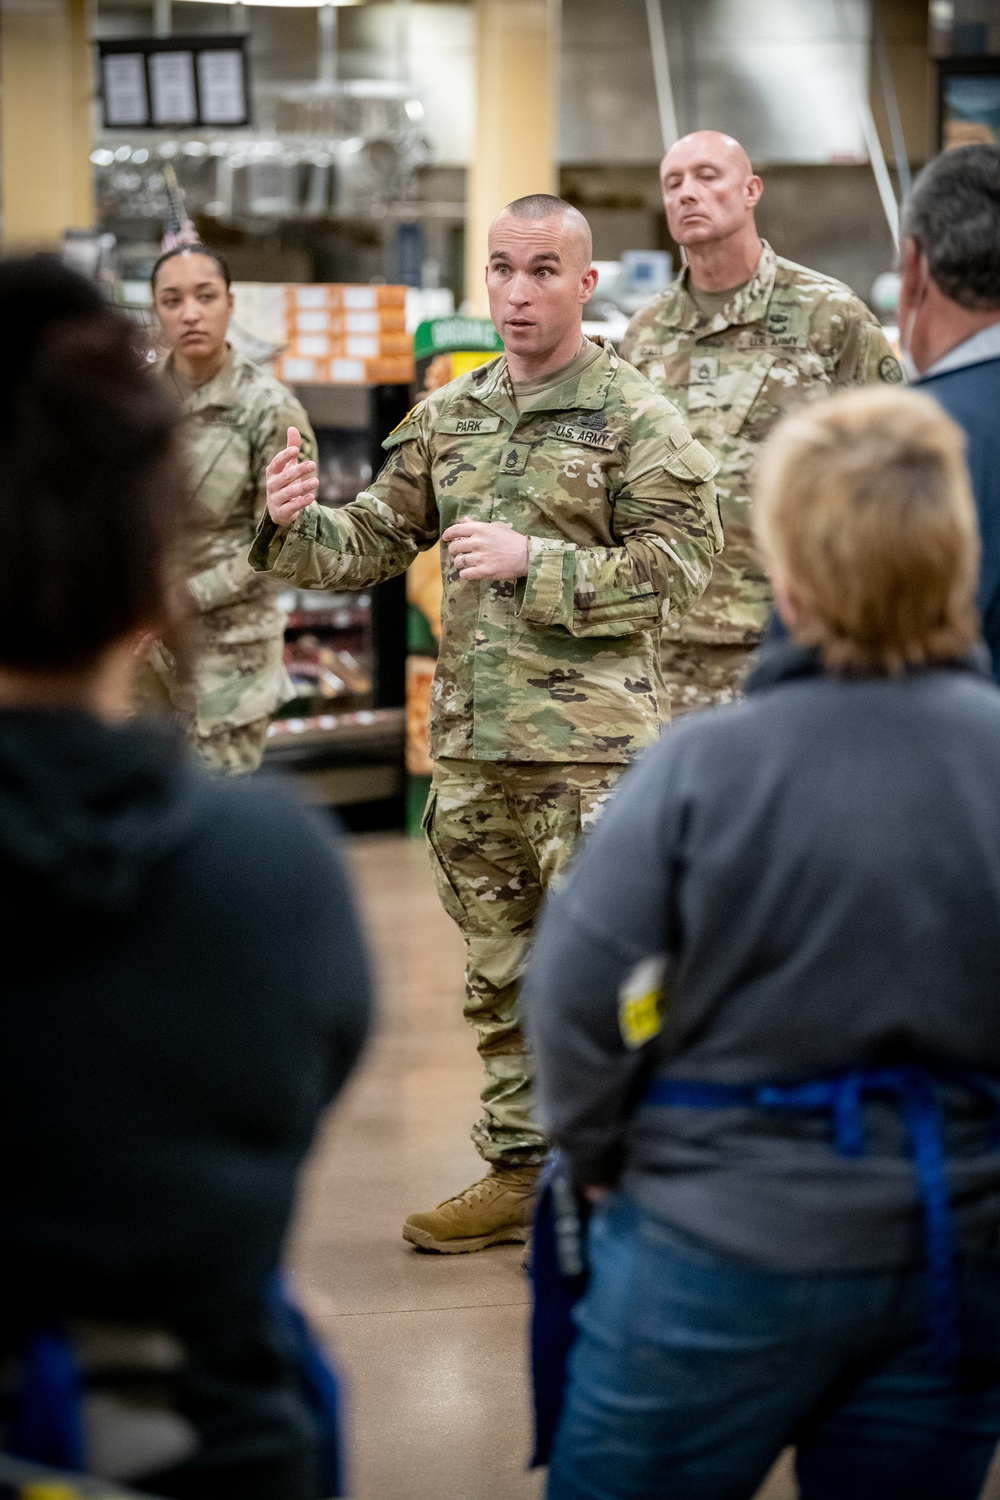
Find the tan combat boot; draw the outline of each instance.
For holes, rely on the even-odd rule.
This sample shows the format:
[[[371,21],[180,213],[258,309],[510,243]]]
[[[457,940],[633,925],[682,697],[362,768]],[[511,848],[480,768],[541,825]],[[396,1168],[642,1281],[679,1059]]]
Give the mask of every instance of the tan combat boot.
[[[525,1242],[529,1239],[538,1189],[539,1166],[515,1169],[491,1168],[487,1176],[441,1204],[432,1212],[411,1215],[404,1223],[403,1238],[420,1249],[450,1254],[477,1251],[496,1244]]]

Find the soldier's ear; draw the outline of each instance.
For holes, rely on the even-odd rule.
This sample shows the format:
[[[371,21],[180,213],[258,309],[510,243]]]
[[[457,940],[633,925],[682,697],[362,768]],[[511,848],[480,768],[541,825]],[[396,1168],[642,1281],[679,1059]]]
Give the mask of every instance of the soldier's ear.
[[[748,205],[752,210],[758,204],[763,194],[764,186],[762,179],[758,175],[754,174],[747,180],[747,197]]]

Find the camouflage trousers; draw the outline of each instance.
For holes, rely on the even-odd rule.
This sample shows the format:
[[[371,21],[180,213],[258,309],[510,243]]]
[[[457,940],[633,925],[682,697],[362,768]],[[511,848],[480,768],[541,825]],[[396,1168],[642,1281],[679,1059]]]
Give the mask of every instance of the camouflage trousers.
[[[250,774],[260,766],[264,751],[266,738],[271,719],[269,715],[245,725],[231,728],[220,728],[207,733],[189,732],[188,739],[202,763],[211,771],[221,775],[232,776]]]
[[[547,1140],[533,1118],[534,1064],[523,1035],[518,995],[535,923],[545,894],[604,807],[627,766],[618,763],[567,764],[441,760],[436,764],[423,824],[441,902],[464,934],[467,954],[465,1016],[476,1032],[485,1075],[481,1098],[484,1111],[471,1136],[485,1161],[510,1167],[541,1162],[547,1150]]]
[[[670,699],[671,719],[676,720],[693,711],[733,701],[741,692],[743,682],[751,667],[756,645],[715,645],[690,641],[663,639],[661,643],[661,664],[664,681]]]
[[[136,713],[167,717],[180,727],[187,742],[207,769],[217,774],[228,776],[250,774],[258,768],[262,760],[271,714],[236,727],[220,727],[207,732],[199,732],[193,716],[180,711],[175,705],[163,681],[145,662],[137,672],[133,698]]]

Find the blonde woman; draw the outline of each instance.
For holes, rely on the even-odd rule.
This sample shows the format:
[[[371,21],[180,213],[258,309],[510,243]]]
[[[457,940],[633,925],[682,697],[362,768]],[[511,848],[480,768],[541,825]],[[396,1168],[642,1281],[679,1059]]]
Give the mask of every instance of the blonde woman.
[[[960,429],[926,396],[880,389],[837,396],[787,420],[764,449],[755,513],[758,542],[792,641],[763,656],[742,702],[696,715],[670,732],[629,777],[544,919],[524,996],[540,1066],[544,1121],[596,1208],[590,1240],[592,1269],[549,1479],[548,1500],[734,1500],[754,1494],[783,1447],[796,1445],[801,1500],[976,1500],[1000,1432],[1000,697],[985,667],[974,606],[979,548]]]

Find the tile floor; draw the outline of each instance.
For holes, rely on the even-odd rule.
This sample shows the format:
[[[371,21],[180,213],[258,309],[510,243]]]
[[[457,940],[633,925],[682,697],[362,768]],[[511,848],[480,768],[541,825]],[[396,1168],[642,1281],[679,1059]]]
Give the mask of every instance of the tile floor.
[[[526,1351],[528,1289],[516,1247],[500,1247],[477,1255],[442,1257],[414,1253],[399,1237],[406,1214],[433,1205],[482,1175],[482,1165],[467,1136],[477,1107],[479,1072],[475,1048],[461,1016],[462,950],[457,931],[438,905],[422,843],[382,834],[354,839],[349,847],[378,970],[381,1011],[378,1029],[365,1060],[319,1140],[307,1173],[290,1254],[303,1302],[330,1343],[347,1383],[351,1494],[358,1500],[539,1500],[543,1476],[525,1471],[530,1438]],[[780,1463],[757,1500],[794,1500],[796,1489],[786,1463]],[[1000,1500],[1000,1485],[982,1498]]]

